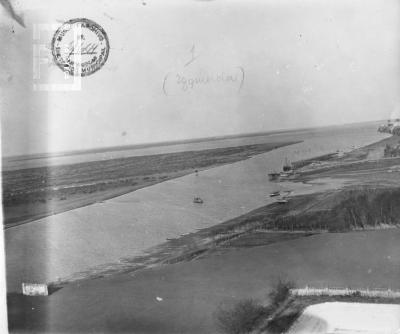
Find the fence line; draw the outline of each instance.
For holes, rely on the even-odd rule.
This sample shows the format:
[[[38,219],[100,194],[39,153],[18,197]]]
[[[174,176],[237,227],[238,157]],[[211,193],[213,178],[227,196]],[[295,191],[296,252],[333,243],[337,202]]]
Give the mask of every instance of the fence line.
[[[290,292],[293,296],[357,296],[368,297],[391,298],[400,298],[400,291],[396,291],[389,289],[372,289],[374,290],[366,289],[361,289],[339,288],[330,287],[324,288],[316,288],[306,287],[299,289],[291,289]]]

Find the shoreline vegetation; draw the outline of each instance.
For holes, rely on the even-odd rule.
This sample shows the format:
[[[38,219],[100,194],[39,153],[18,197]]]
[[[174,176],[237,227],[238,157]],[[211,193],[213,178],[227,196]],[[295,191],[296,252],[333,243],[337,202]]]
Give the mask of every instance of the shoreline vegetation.
[[[6,171],[2,171],[3,187],[3,196],[4,224],[5,228],[22,224],[48,216],[106,200],[146,187],[162,182],[207,169],[248,159],[253,156],[267,152],[277,148],[298,143],[298,141],[287,141],[222,148],[204,150],[131,157],[67,165],[34,168]]]

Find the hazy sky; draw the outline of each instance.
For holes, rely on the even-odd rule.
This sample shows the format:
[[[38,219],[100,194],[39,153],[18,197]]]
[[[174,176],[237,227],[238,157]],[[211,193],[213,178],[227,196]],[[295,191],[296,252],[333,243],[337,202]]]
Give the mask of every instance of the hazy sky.
[[[9,17],[4,9],[0,8],[0,76],[3,155],[12,155],[162,141],[363,121],[387,118],[399,104],[399,79],[400,3],[396,0],[298,0],[218,0],[210,1],[176,0],[60,1],[56,0],[12,1],[17,13],[24,17],[25,28]],[[33,40],[33,25],[47,23],[55,24],[41,40],[49,47],[54,30],[68,19],[84,17],[99,23],[108,35],[111,47],[109,58],[103,68],[92,75],[83,78],[80,91],[34,91],[33,64],[33,48],[39,43]],[[41,66],[41,83],[63,83],[63,72],[53,64]],[[204,79],[207,75],[214,80],[208,84],[199,83],[190,88],[183,83],[191,78]],[[216,81],[221,74],[225,80]]]

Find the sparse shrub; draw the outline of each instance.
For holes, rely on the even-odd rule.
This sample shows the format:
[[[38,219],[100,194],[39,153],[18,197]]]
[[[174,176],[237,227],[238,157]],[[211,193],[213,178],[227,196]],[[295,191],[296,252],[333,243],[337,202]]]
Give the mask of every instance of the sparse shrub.
[[[216,324],[219,331],[226,334],[242,334],[249,333],[260,325],[260,321],[272,315],[290,295],[290,290],[294,287],[294,283],[288,280],[279,279],[268,295],[270,302],[269,306],[263,306],[253,299],[247,299],[239,301],[236,304],[229,308],[220,306],[215,313]]]
[[[221,333],[230,334],[243,334],[250,333],[256,327],[260,320],[268,314],[267,309],[252,299],[247,299],[239,301],[234,305],[230,308],[219,307],[215,315],[217,328]]]
[[[269,293],[268,296],[270,300],[271,307],[274,309],[278,308],[289,296],[290,294],[290,290],[294,287],[294,283],[288,280],[279,279],[275,286],[273,288]]]
[[[288,312],[283,312],[269,322],[266,328],[266,332],[265,333],[273,334],[277,334],[286,333],[292,325],[297,318],[301,315],[302,311],[299,306],[298,306],[294,308],[287,311]]]

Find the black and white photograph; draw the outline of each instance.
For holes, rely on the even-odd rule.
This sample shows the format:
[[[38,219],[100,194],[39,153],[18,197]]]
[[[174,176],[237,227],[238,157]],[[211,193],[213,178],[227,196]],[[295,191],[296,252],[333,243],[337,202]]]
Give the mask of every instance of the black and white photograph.
[[[183,334],[400,334],[400,0],[0,0],[1,199],[3,232],[0,239],[0,333],[84,334],[89,333]]]

